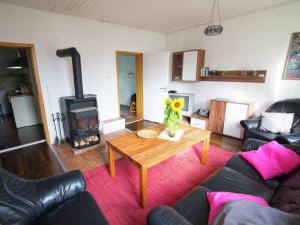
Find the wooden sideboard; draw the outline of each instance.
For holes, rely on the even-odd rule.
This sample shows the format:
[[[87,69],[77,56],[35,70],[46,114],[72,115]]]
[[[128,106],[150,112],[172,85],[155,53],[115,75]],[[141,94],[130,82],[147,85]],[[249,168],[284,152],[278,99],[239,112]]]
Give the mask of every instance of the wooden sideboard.
[[[210,111],[208,123],[208,130],[209,130],[215,133],[222,134],[233,137],[238,138],[242,138],[243,132],[242,128],[240,125],[240,120],[248,119],[252,112],[253,102],[244,101],[228,99],[213,99],[210,103]]]
[[[211,100],[210,105],[210,111],[209,118],[208,129],[215,133],[222,134],[223,132],[225,117],[226,103],[225,101]]]

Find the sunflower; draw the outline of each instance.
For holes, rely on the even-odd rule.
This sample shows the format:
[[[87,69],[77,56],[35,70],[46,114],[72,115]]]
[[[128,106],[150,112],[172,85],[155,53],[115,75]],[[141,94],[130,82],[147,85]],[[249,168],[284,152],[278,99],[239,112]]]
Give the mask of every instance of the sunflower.
[[[171,107],[173,111],[177,112],[181,111],[184,107],[184,99],[182,98],[175,98],[177,99],[173,99],[171,103]]]
[[[163,105],[166,106],[170,105],[172,101],[172,99],[168,97],[166,98],[165,99]]]

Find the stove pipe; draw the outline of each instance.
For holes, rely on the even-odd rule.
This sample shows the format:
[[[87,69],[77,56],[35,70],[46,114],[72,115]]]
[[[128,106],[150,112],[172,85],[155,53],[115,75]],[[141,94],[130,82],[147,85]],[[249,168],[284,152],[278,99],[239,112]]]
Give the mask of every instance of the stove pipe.
[[[71,57],[72,59],[73,75],[74,79],[75,91],[75,95],[76,99],[80,99],[84,97],[83,92],[82,75],[81,66],[81,62],[80,55],[76,49],[77,48],[72,47],[71,48],[59,49],[56,51],[56,55],[59,57]]]

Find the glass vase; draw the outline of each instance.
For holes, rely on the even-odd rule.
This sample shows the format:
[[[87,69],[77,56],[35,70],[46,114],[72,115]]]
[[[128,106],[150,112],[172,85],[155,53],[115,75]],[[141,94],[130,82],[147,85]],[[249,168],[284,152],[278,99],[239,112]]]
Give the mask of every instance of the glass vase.
[[[173,124],[171,125],[169,125],[168,128],[168,134],[170,137],[174,137],[176,134],[178,127],[177,125]]]

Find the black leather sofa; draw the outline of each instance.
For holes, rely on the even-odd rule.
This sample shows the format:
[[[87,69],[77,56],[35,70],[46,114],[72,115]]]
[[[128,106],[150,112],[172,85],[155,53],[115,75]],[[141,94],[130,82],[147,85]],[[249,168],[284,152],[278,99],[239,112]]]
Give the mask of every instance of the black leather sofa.
[[[16,176],[0,168],[0,224],[3,225],[64,225],[107,225],[108,223],[98,207],[94,199],[86,190],[85,181],[80,171],[74,171],[66,173],[62,175],[36,180],[27,180]]]
[[[287,134],[279,134],[261,130],[259,128],[260,118],[239,121],[241,125],[244,129],[244,141],[248,138],[252,138],[267,141],[275,140],[282,144],[287,144],[295,142],[300,140],[300,99],[288,99],[286,100],[278,101],[270,106],[266,111],[267,112],[290,113],[295,113],[294,119],[293,126],[291,130],[291,133]],[[277,122],[280,123],[280,121]]]
[[[207,225],[210,207],[206,196],[206,192],[213,191],[222,191],[249,194],[264,198],[271,206],[287,212],[300,214],[300,168],[285,176],[265,182],[255,169],[242,158],[238,155],[234,155],[228,162],[226,166],[216,172],[198,187],[189,193],[176,203],[173,207],[161,206],[153,209],[148,216],[147,221],[147,225]],[[244,144],[244,151],[252,149],[256,149],[265,142],[253,139],[247,139]],[[295,144],[287,146],[300,154],[300,143],[295,143]]]

